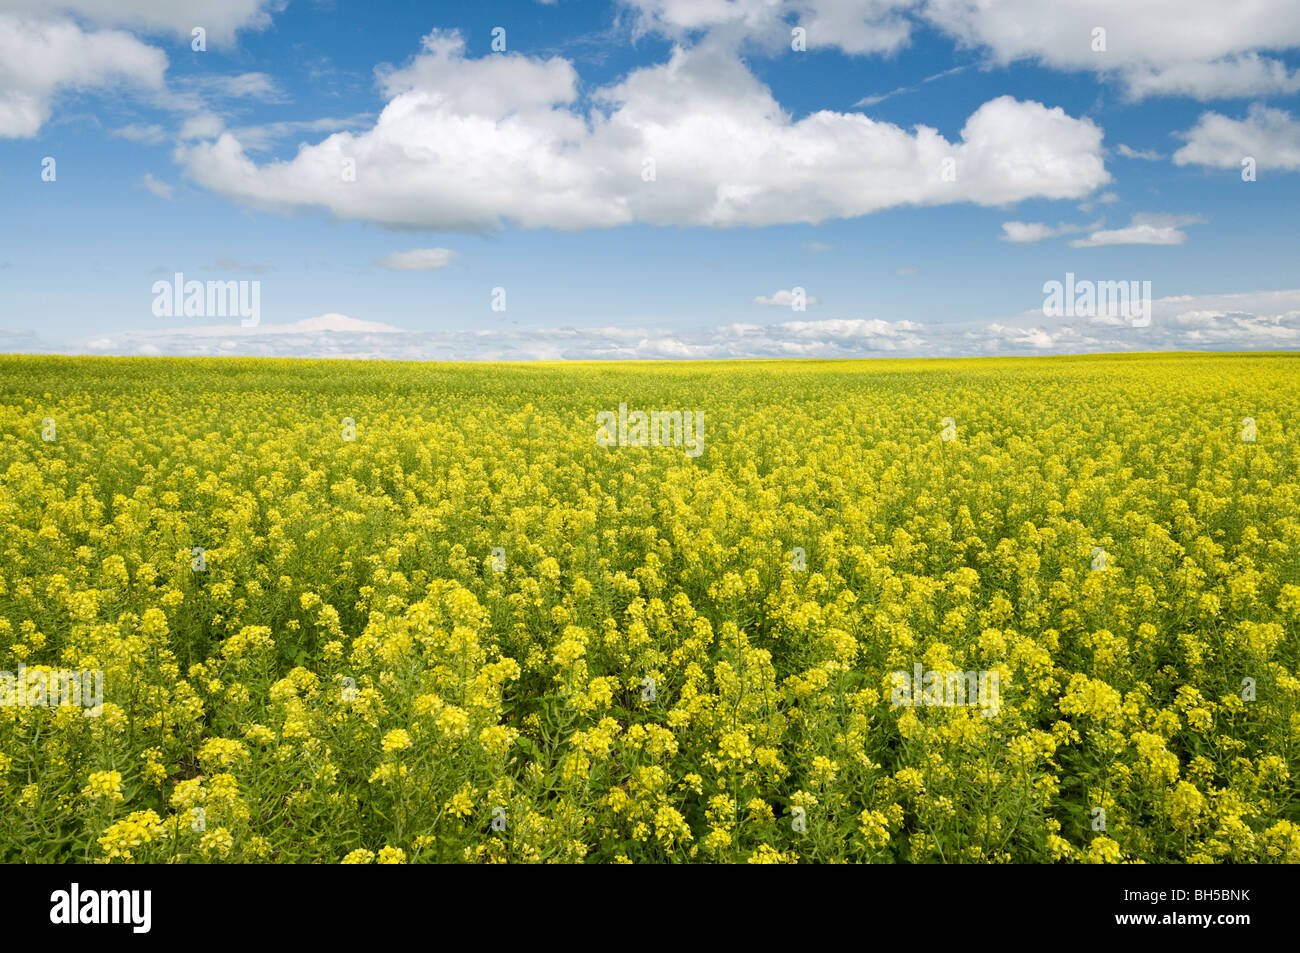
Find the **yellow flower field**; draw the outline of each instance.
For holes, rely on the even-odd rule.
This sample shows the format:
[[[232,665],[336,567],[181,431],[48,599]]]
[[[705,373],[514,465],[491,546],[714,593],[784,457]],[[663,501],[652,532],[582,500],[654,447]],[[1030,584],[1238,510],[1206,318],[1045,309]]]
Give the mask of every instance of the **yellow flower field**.
[[[0,859],[11,862],[1300,862],[1300,451],[1300,355],[1173,355],[933,361],[454,365],[234,359],[0,358]],[[637,410],[659,429],[662,446],[637,446]],[[676,446],[661,411],[695,414]]]

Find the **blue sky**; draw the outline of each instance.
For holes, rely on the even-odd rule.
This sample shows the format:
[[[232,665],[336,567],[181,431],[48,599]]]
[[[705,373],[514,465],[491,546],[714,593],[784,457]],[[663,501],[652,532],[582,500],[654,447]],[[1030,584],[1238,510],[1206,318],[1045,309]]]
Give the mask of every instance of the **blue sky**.
[[[1300,213],[1300,21],[1291,2],[1259,0],[1244,10],[1202,0],[1058,0],[694,0],[547,3],[79,0],[0,0],[0,351],[458,358],[816,357],[1060,353],[1121,350],[1294,348],[1300,337],[1296,226]],[[259,282],[258,325],[227,315],[157,316],[154,284],[181,272],[187,280]],[[1070,274],[1081,280],[1150,282],[1150,323],[1111,310],[1071,316],[1044,315],[1044,284]],[[194,26],[205,29],[206,50],[192,50]],[[505,289],[505,311],[492,309],[494,288]],[[55,159],[54,181],[42,180],[45,157]],[[505,50],[492,50],[494,28],[504,29]],[[1244,158],[1254,159],[1255,181],[1243,181]]]

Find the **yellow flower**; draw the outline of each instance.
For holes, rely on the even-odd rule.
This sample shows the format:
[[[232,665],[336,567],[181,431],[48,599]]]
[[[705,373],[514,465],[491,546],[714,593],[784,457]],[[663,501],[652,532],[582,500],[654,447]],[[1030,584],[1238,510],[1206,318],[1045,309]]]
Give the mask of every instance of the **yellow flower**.
[[[459,737],[464,735],[468,732],[469,724],[468,714],[463,710],[454,706],[445,706],[436,718],[436,723],[439,729],[446,735],[452,737]]]
[[[265,745],[274,742],[275,738],[274,732],[266,726],[254,723],[247,728],[244,732],[245,739],[256,744],[260,744]]]
[[[1185,781],[1179,781],[1170,799],[1169,811],[1174,828],[1186,834],[1191,834],[1195,829],[1205,806],[1205,798],[1195,786]]]
[[[125,818],[110,826],[98,840],[106,861],[123,860],[129,862],[135,858],[133,851],[166,837],[166,829],[162,821],[153,810],[132,812]]]
[[[473,812],[474,807],[473,796],[473,789],[465,785],[447,802],[445,806],[448,813],[459,818],[469,817]]]
[[[234,842],[232,834],[225,827],[220,827],[203,834],[200,840],[200,851],[206,855],[221,858],[228,856],[233,847]]]
[[[121,793],[122,777],[120,772],[113,770],[96,772],[89,775],[88,782],[81,793],[93,799],[104,798],[112,802],[119,802],[124,799]]]
[[[870,809],[864,809],[859,816],[859,831],[868,847],[876,849],[882,848],[888,844],[890,838],[888,818],[881,812]]]
[[[197,753],[198,761],[206,770],[215,771],[232,768],[245,764],[249,758],[249,751],[243,743],[235,739],[211,738],[200,747]]]
[[[409,749],[412,745],[411,735],[405,729],[393,729],[386,733],[382,740],[381,745],[382,750],[387,753]]]
[[[1104,835],[1095,836],[1081,858],[1084,863],[1097,864],[1114,864],[1120,862],[1122,855],[1119,843]]]

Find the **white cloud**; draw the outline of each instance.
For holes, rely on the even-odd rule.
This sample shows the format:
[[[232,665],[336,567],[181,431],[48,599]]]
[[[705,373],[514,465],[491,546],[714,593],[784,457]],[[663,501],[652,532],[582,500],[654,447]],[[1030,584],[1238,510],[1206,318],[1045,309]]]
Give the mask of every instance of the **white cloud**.
[[[549,111],[554,105],[571,103],[576,99],[578,77],[570,62],[559,57],[544,59],[527,57],[518,53],[490,54],[476,60],[464,57],[464,41],[459,32],[435,30],[422,39],[422,51],[405,67],[380,66],[374,71],[384,94],[390,101],[411,93],[420,96],[410,104],[419,107],[425,99],[450,114],[480,116],[497,120],[513,113],[536,110]]]
[[[1222,319],[1229,316],[1226,312],[1210,310],[1195,310],[1178,313],[1173,319],[1175,324],[1185,327],[1196,328],[1212,328]]]
[[[49,117],[56,94],[122,85],[161,90],[168,58],[160,51],[144,44],[128,34],[112,30],[86,32],[70,21],[36,21],[0,13],[0,137],[25,138],[35,136]]]
[[[336,313],[327,313],[319,316],[281,324],[259,324],[248,328],[232,318],[232,323],[216,325],[188,325],[178,318],[165,319],[166,324],[152,328],[102,334],[88,340],[85,345],[90,352],[111,353],[139,353],[143,347],[153,348],[156,353],[178,354],[191,353],[218,353],[226,342],[238,340],[254,348],[262,347],[257,342],[262,339],[277,341],[286,349],[275,352],[290,356],[296,353],[291,347],[305,344],[303,338],[318,336],[327,344],[338,341],[335,335],[386,335],[404,333],[401,329],[388,324],[360,320]]]
[[[1228,98],[1248,98],[1272,94],[1293,94],[1300,89],[1300,72],[1289,71],[1281,61],[1261,57],[1253,52],[1207,62],[1180,62],[1157,68],[1135,66],[1125,71],[1125,80],[1130,96],[1137,99],[1158,95],[1182,95],[1201,100]]]
[[[222,0],[218,4],[207,0],[0,0],[0,9],[32,15],[69,14],[101,26],[115,26],[148,32],[170,32],[189,39],[193,27],[204,27],[209,44],[229,44],[239,29],[263,29],[271,23],[270,14],[283,8],[287,0]]]
[[[988,50],[993,62],[1004,63],[1030,58],[1057,69],[1088,71],[1117,78],[1131,98],[1178,94],[1204,99],[1294,92],[1300,85],[1300,77],[1287,71],[1281,61],[1258,55],[1262,51],[1278,51],[1300,47],[1300,18],[1295,16],[1293,0],[1256,0],[1226,8],[1220,0],[1058,0],[1048,3],[1036,0],[923,0],[923,16],[970,47]],[[1105,52],[1093,50],[1093,29],[1105,29]]]
[[[287,96],[271,76],[262,72],[247,72],[233,75],[216,75],[191,79],[192,86],[210,95],[234,99],[249,99],[269,103],[282,103],[287,101]]]
[[[836,48],[848,54],[893,53],[908,44],[912,27],[903,12],[911,5],[910,0],[801,0],[793,4],[795,15],[793,22],[806,30],[808,50],[829,47]],[[776,34],[788,49],[790,41],[790,29]]]
[[[1094,231],[1085,239],[1077,239],[1070,243],[1072,247],[1093,247],[1120,244],[1181,245],[1186,241],[1186,234],[1171,226],[1147,225],[1132,225],[1119,229]]]
[[[165,183],[158,180],[150,173],[145,173],[139,182],[142,186],[156,196],[166,200],[171,200],[174,190],[174,186]]]
[[[1026,328],[1007,327],[997,323],[992,323],[987,329],[990,336],[1013,345],[1018,345],[1037,350],[1048,350],[1052,349],[1061,335],[1055,337],[1045,330],[1036,327]],[[1071,329],[1062,329],[1067,332]]]
[[[622,0],[623,4],[637,12],[639,31],[657,32],[683,41],[705,31],[732,44],[744,40],[757,44],[771,52],[790,51],[794,26],[804,29],[807,50],[836,49],[849,54],[891,54],[910,42],[911,24],[906,13],[918,5],[916,0]]]
[[[744,39],[773,54],[788,54],[792,25],[805,27],[809,51],[828,46],[852,54],[890,54],[907,45],[915,22],[925,21],[1000,65],[1027,58],[1057,69],[1093,72],[1119,81],[1131,99],[1167,94],[1207,99],[1293,93],[1300,89],[1300,74],[1267,53],[1300,47],[1300,18],[1296,17],[1293,0],[1254,0],[1225,9],[1222,0],[930,0],[622,0],[639,13],[639,27],[679,39],[703,33],[734,46]],[[1105,51],[1093,50],[1093,29],[1105,29]],[[859,100],[858,105],[870,106],[903,89]]]
[[[859,341],[869,339],[887,339],[896,341],[919,342],[913,332],[921,331],[922,325],[906,320],[891,322],[882,320],[844,319],[830,319],[814,321],[789,321],[776,326],[781,331],[797,339],[808,340]]]
[[[1004,232],[1003,240],[1015,243],[1032,243],[1059,234],[1056,230],[1044,223],[1025,223],[1017,221],[1003,223],[1002,227]]]
[[[448,266],[458,257],[458,253],[453,250],[445,248],[431,248],[392,253],[375,262],[378,266],[392,270],[407,271],[423,271],[438,270]]]
[[[768,296],[760,295],[753,298],[751,303],[769,306],[791,307],[795,300],[794,291],[781,289]],[[804,303],[809,306],[815,305],[820,303],[816,297],[804,294]]]
[[[1136,214],[1125,228],[1092,231],[1086,238],[1070,241],[1071,247],[1096,247],[1121,244],[1182,245],[1188,236],[1180,228],[1194,224],[1204,224],[1206,220],[1200,216],[1175,216],[1159,214]]]
[[[190,326],[175,318],[147,330],[102,334],[67,348],[44,343],[29,329],[0,331],[0,350],[33,353],[67,353],[267,356],[410,360],[569,360],[773,358],[788,357],[832,358],[1203,350],[1272,350],[1300,348],[1300,289],[1155,298],[1151,303],[1151,325],[1140,328],[1105,318],[1045,319],[1040,306],[994,321],[962,320],[938,323],[874,319],[798,320],[766,325],[743,323],[673,329],[652,327],[523,327],[506,324],[471,329],[411,330],[332,313],[285,324]]]
[[[207,139],[221,135],[225,128],[224,121],[215,113],[204,111],[188,118],[182,123],[177,136],[183,141],[202,139]]]
[[[1027,223],[1016,221],[1002,223],[1003,235],[1001,240],[1013,243],[1033,243],[1048,238],[1080,233],[1101,228],[1101,222],[1090,225],[1075,225],[1061,222],[1056,226],[1050,226],[1044,223]]]
[[[1088,198],[1078,204],[1079,210],[1085,213],[1091,213],[1094,208],[1099,205],[1108,205],[1117,203],[1120,199],[1117,193],[1113,191],[1106,191]]]
[[[76,353],[326,357],[371,359],[450,360],[528,360],[699,359],[743,357],[846,357],[915,351],[924,345],[920,325],[907,321],[858,320],[794,321],[771,325],[735,324],[684,330],[632,327],[499,328],[467,330],[410,331],[333,314],[283,325],[178,327],[100,335],[71,349]],[[31,332],[6,332],[28,349],[39,349],[39,343],[27,339]]]
[[[521,226],[575,229],[643,223],[719,226],[752,226],[856,217],[899,205],[965,202],[994,206],[1032,197],[1079,199],[1107,182],[1098,126],[1054,108],[1001,96],[975,110],[954,143],[923,125],[910,132],[858,113],[818,112],[795,122],[739,59],[715,48],[676,49],[667,63],[635,70],[617,84],[593,91],[591,111],[578,111],[577,75],[566,61],[497,54],[466,60],[461,37],[434,31],[411,65],[379,72],[390,100],[370,131],[338,133],[284,161],[256,164],[237,135],[229,132],[178,149],[177,158],[197,183],[234,199],[267,208],[323,207],[339,218],[364,220],[395,228],[483,231],[508,222]],[[344,160],[355,161],[356,181],[343,181]],[[944,181],[944,161],[954,159],[957,181]],[[653,181],[642,178],[646,157],[655,160]]]
[[[1140,150],[1132,148],[1125,144],[1119,144],[1116,149],[1120,155],[1127,158],[1155,161],[1161,160],[1165,157],[1154,150]]]
[[[807,242],[803,244],[804,249],[810,254],[821,254],[832,250],[834,246],[817,241]]]
[[[1187,143],[1174,153],[1173,160],[1176,165],[1200,165],[1218,168],[1240,168],[1244,157],[1254,157],[1258,169],[1300,171],[1300,121],[1284,110],[1253,104],[1244,120],[1236,120],[1215,112],[1204,112],[1192,129],[1179,134]]]
[[[163,78],[169,61],[162,49],[146,44],[127,31],[179,33],[188,41],[193,27],[204,27],[210,46],[229,45],[239,29],[261,29],[270,23],[269,13],[283,7],[285,0],[224,0],[219,5],[203,0],[0,0],[0,137],[34,137],[49,118],[54,101],[60,93],[126,89],[148,94],[145,98],[156,106],[186,112],[201,111],[211,99],[252,99],[273,104],[287,99],[269,74],[251,71],[227,76],[214,72],[184,77],[168,88]],[[152,144],[162,140],[156,126],[128,125],[114,134]]]
[[[148,144],[155,145],[166,140],[166,133],[162,126],[157,124],[131,124],[112,130],[110,134],[115,137]]]
[[[289,102],[288,96],[271,76],[262,72],[246,72],[229,75],[215,73],[192,75],[179,78],[163,93],[155,98],[156,104],[163,108],[183,112],[196,112],[206,109],[210,102],[228,100],[249,100],[266,103],[277,104]]]
[[[259,124],[235,128],[232,133],[248,151],[266,151],[278,142],[309,133],[327,133],[356,128],[373,121],[373,114],[358,114],[350,117],[324,117],[308,120],[292,120]]]
[[[970,354],[1017,353],[1069,353],[1186,350],[1239,351],[1293,349],[1300,345],[1300,289],[1274,291],[1203,295],[1168,296],[1151,301],[1151,325],[1137,329],[1128,322],[1104,316],[1068,319],[1073,323],[1047,324],[1040,307],[1000,322],[970,328],[961,337],[960,352]],[[932,349],[944,346],[941,335],[927,334],[927,343]]]
[[[0,328],[0,353],[8,354],[13,353],[48,353],[54,350],[44,343],[32,329],[10,329]]]

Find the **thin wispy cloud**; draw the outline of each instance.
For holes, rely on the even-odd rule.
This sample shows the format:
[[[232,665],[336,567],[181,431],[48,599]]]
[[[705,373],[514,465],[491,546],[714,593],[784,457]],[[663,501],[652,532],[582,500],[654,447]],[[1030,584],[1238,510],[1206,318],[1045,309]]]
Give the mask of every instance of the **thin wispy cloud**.
[[[158,180],[151,173],[147,173],[140,179],[140,184],[151,193],[160,198],[167,200],[171,200],[174,193],[174,186],[170,185]]]
[[[376,264],[383,268],[396,271],[431,271],[445,268],[454,262],[459,256],[455,250],[440,248],[417,249],[392,253],[376,261]]]

